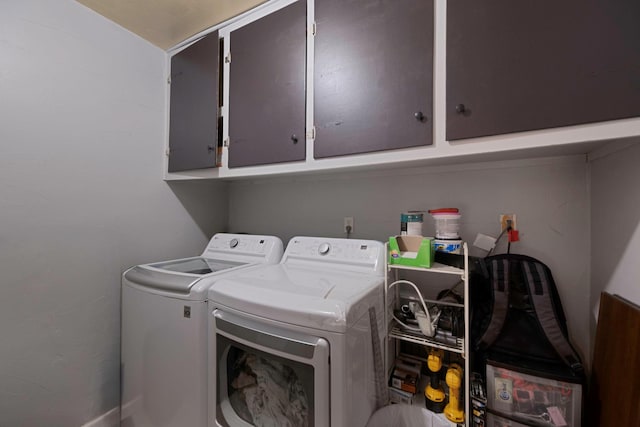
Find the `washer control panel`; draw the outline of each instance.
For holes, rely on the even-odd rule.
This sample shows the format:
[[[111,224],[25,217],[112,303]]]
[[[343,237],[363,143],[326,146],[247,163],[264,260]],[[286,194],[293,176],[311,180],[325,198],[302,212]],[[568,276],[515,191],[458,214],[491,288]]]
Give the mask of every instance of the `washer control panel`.
[[[312,237],[294,237],[289,242],[286,248],[282,263],[308,262],[306,263],[320,262],[324,263],[329,262],[339,265],[352,265],[371,268],[375,269],[384,262],[384,245],[380,242],[369,240],[341,239]]]
[[[267,236],[242,234],[218,233],[212,237],[205,250],[202,256],[210,258],[220,258],[233,257],[234,260],[238,257],[247,257],[246,262],[261,262],[266,261],[272,263],[276,263],[280,261],[283,251],[283,246],[282,242],[279,238],[272,236]]]
[[[207,250],[224,251],[233,251],[257,253],[264,253],[272,247],[273,243],[270,239],[266,239],[265,236],[239,235],[218,234],[212,238],[207,247]]]

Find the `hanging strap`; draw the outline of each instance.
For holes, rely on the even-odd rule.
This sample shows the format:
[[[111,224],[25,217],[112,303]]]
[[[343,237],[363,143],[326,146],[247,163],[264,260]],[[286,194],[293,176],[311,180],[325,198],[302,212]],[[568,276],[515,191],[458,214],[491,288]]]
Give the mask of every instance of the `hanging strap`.
[[[504,325],[509,305],[509,261],[506,259],[491,259],[489,267],[493,297],[493,308],[489,324],[478,342],[478,347],[483,349],[489,347],[498,337]]]
[[[583,373],[584,369],[575,351],[568,341],[559,325],[559,321],[553,307],[553,303],[549,286],[550,279],[544,266],[541,263],[522,260],[522,268],[525,276],[528,292],[535,310],[538,321],[547,339],[564,362],[577,374]]]

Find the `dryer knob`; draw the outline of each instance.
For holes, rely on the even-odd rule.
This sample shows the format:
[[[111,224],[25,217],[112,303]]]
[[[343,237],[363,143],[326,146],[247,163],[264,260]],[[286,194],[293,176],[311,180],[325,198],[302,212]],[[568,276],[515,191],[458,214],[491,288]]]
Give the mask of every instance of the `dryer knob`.
[[[234,248],[238,246],[239,243],[238,239],[234,238],[229,242],[230,248]]]
[[[330,244],[328,243],[321,243],[318,249],[318,253],[321,255],[327,255],[329,252],[331,248]]]

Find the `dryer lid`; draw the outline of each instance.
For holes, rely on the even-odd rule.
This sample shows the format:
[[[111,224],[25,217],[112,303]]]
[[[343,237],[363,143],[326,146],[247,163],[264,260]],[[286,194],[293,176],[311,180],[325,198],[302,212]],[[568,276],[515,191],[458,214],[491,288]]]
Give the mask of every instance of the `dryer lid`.
[[[377,275],[309,268],[281,264],[258,267],[254,269],[242,271],[230,277],[223,278],[209,289],[209,299],[215,307],[217,304],[269,319],[296,325],[327,331],[343,333],[373,306],[382,308],[384,278]]]

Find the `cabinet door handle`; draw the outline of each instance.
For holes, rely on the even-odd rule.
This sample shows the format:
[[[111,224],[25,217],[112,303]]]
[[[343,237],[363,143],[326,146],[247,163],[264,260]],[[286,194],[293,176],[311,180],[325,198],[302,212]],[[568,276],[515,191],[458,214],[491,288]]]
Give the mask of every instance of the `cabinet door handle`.
[[[463,104],[457,104],[455,110],[456,108],[456,112],[460,114],[463,114],[467,112],[466,106]]]
[[[291,136],[291,141],[295,144],[299,143],[298,142],[298,138],[297,135],[293,134]]]
[[[215,147],[212,145],[208,145],[207,148],[208,151],[211,152],[215,151]]]
[[[416,120],[422,122],[426,120],[426,118],[423,113],[422,111],[417,111],[419,112],[414,113],[414,116]]]

